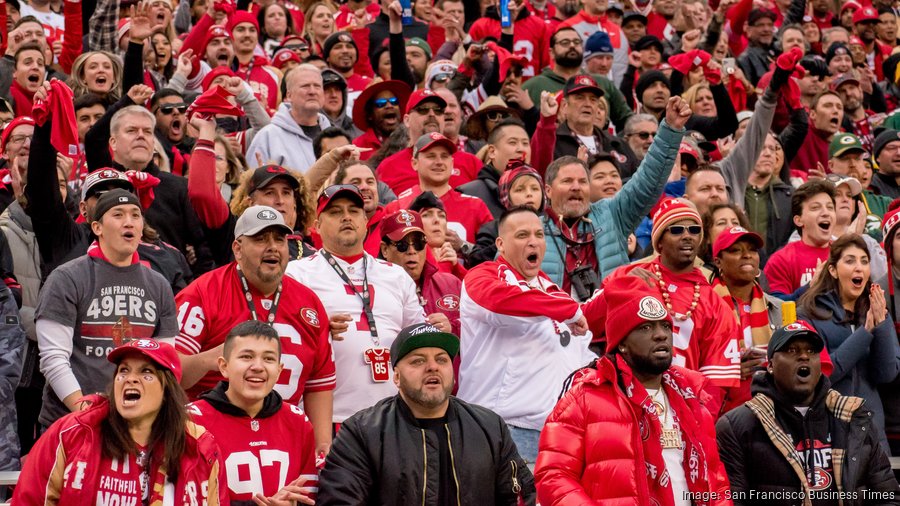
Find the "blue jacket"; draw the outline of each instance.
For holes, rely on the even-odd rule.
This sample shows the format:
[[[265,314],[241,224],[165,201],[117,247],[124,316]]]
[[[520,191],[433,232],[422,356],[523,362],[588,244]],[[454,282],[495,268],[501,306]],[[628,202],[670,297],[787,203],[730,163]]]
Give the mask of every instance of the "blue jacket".
[[[602,280],[619,266],[628,264],[627,238],[657,202],[671,173],[684,131],[675,131],[663,120],[653,143],[636,172],[614,197],[597,201],[591,205],[585,220],[579,222],[580,231],[584,233],[591,226],[593,233],[595,250],[599,265],[599,274]],[[562,286],[565,270],[565,255],[567,246],[557,225],[545,215],[543,219],[547,246],[541,269],[557,286]]]
[[[884,408],[877,387],[881,384],[893,381],[900,372],[900,350],[892,319],[888,317],[870,332],[861,324],[853,330],[850,323],[846,321],[846,312],[842,306],[839,295],[833,291],[816,296],[816,306],[821,310],[832,312],[832,318],[824,320],[818,319],[813,315],[799,314],[800,318],[810,322],[824,339],[831,359],[835,367],[829,378],[834,389],[845,395],[860,397],[866,400],[866,407],[874,413],[874,424],[879,431],[879,436],[885,451],[889,452],[885,432]]]

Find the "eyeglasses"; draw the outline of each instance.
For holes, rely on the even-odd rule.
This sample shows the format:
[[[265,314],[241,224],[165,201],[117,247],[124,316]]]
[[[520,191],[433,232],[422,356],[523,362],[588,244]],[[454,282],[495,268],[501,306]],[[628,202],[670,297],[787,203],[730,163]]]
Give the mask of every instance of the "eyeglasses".
[[[158,111],[165,115],[171,115],[177,109],[180,114],[185,114],[188,107],[187,104],[181,103],[179,104],[169,104],[163,105],[157,108],[157,112]]]
[[[443,115],[446,109],[436,104],[431,104],[429,105],[421,105],[414,108],[415,112],[421,115],[427,115],[431,112],[435,113],[435,115]]]
[[[445,82],[449,80],[452,76],[451,74],[447,73],[440,73],[435,75],[432,79],[433,81],[438,82]]]
[[[503,120],[509,118],[509,114],[502,111],[491,111],[486,114],[486,118],[491,121],[498,122]]]
[[[416,235],[410,241],[404,240],[390,243],[401,253],[406,253],[411,246],[417,253],[424,250],[426,246],[426,242],[425,238],[420,235]]]
[[[557,45],[561,46],[565,48],[572,47],[579,47],[583,45],[582,39],[564,39],[557,41]]]
[[[640,138],[642,140],[647,140],[655,137],[656,133],[657,132],[635,132],[627,135],[632,136],[636,136]]]
[[[8,144],[13,144],[18,145],[23,144],[27,141],[29,141],[32,139],[32,135],[19,134],[21,135],[13,135],[8,138]]]
[[[392,97],[390,98],[380,98],[373,100],[373,105],[374,103],[375,108],[381,109],[385,107],[389,104],[392,106],[397,106],[399,102],[398,97]]]
[[[674,236],[678,236],[682,235],[686,232],[692,235],[699,236],[702,232],[702,227],[699,225],[684,226],[680,225],[673,225],[667,228],[668,232]]]

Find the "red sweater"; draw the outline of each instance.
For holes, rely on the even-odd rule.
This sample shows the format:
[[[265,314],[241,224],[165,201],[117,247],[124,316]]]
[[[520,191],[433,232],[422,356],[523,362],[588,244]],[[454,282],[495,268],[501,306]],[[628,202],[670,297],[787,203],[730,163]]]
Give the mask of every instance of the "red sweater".
[[[799,172],[804,176],[812,169],[817,167],[817,162],[822,164],[824,168],[828,167],[830,141],[832,134],[819,130],[811,123],[807,135],[802,145],[790,165],[791,170]]]
[[[818,260],[826,261],[830,250],[828,246],[821,248],[810,246],[799,240],[788,244],[773,254],[767,262],[764,271],[769,282],[770,294],[791,294],[803,285],[811,281]]]
[[[377,178],[386,184],[398,195],[418,184],[418,175],[412,167],[412,148],[406,148],[383,160],[379,165],[376,171]],[[454,166],[450,180],[451,187],[455,188],[476,178],[478,172],[484,164],[477,157],[467,152],[457,151],[453,156]]]
[[[447,218],[447,228],[456,232],[460,237],[474,244],[478,230],[485,224],[494,220],[486,205],[481,199],[458,192],[451,189],[444,194],[440,198],[445,207]],[[422,193],[421,188],[417,184],[410,189],[398,195],[398,200],[388,204],[384,210],[387,215],[401,209],[408,209],[414,199]]]

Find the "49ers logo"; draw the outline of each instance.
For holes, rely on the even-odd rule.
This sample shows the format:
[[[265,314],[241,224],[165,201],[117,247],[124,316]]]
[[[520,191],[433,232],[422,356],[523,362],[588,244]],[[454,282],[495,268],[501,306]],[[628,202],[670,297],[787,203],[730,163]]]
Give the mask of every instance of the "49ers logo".
[[[445,311],[457,311],[459,308],[460,301],[458,296],[453,294],[448,294],[443,296],[436,301],[437,306],[441,309]]]
[[[132,346],[137,348],[146,349],[150,350],[159,348],[159,344],[155,340],[147,339],[140,339],[133,342]]]
[[[319,322],[317,311],[313,309],[309,308],[303,308],[300,312],[302,319],[312,326],[318,327],[320,323]]]

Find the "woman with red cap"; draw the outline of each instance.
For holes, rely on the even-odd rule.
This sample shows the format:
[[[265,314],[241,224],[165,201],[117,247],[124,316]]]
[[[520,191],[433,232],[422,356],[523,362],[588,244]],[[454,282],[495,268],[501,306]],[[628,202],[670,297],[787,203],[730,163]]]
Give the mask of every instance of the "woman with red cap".
[[[187,397],[179,384],[182,370],[178,355],[171,345],[151,339],[137,339],[118,347],[107,356],[117,367],[106,396],[94,395],[84,398],[90,405],[84,409],[65,416],[52,425],[37,442],[26,461],[12,500],[13,504],[42,504],[54,501],[60,504],[206,504],[211,506],[229,503],[220,454],[212,435],[191,421],[186,410]]]

